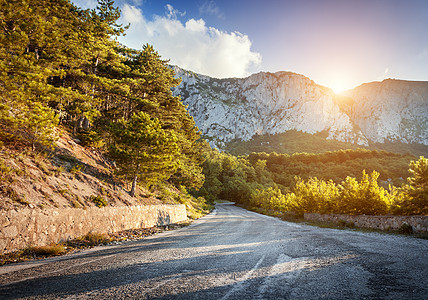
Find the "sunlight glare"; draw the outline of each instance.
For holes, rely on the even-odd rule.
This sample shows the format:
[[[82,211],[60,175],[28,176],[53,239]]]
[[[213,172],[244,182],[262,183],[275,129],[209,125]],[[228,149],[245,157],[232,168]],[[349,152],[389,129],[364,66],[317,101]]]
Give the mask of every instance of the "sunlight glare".
[[[336,94],[339,94],[351,88],[348,82],[343,78],[339,79],[336,79],[329,84],[327,86],[333,90]]]

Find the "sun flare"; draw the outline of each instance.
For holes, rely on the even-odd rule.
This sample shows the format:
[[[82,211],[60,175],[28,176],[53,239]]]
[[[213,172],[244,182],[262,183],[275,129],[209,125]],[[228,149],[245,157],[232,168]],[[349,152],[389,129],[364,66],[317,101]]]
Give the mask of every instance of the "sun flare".
[[[345,91],[351,88],[349,83],[348,81],[347,83],[345,79],[337,79],[326,85],[330,88],[337,94],[343,93]]]

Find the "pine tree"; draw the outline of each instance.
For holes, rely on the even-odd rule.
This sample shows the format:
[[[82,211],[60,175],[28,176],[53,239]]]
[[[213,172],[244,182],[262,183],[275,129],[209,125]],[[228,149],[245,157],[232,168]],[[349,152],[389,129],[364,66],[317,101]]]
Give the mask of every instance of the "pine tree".
[[[176,173],[172,176],[171,181],[178,185],[182,185],[192,188],[199,188],[202,186],[204,179],[201,166],[203,159],[202,153],[207,147],[206,143],[200,140],[200,133],[193,119],[188,113],[180,98],[172,95],[171,89],[179,84],[181,80],[176,78],[174,72],[169,66],[167,60],[162,60],[159,54],[150,45],[146,44],[140,53],[133,62],[132,68],[137,71],[144,80],[141,85],[137,87],[139,94],[143,96],[141,101],[135,104],[134,109],[140,109],[148,112],[153,116],[159,118],[163,129],[173,132],[177,137],[177,143],[180,149],[176,158],[179,163]]]
[[[47,83],[47,78],[60,74],[59,63],[56,56],[55,41],[64,34],[64,30],[59,30],[59,19],[54,14],[60,14],[58,5],[63,3],[67,7],[68,2],[57,3],[52,8],[49,1],[34,0],[30,2],[20,1],[1,1],[0,6],[1,27],[0,44],[0,87],[1,101],[0,126],[1,136],[12,140],[31,141],[34,150],[35,143],[40,143],[46,145],[51,145],[53,140],[52,132],[58,120],[47,104],[55,97],[54,88]]]
[[[407,179],[408,183],[403,188],[403,193],[398,201],[396,211],[401,214],[417,214],[428,215],[428,159],[422,156],[416,161],[411,161],[409,165],[409,172],[413,175]]]
[[[177,164],[174,160],[175,155],[178,150],[176,137],[173,134],[162,129],[159,120],[150,118],[149,114],[142,112],[133,114],[129,120],[122,118],[116,123],[112,124],[111,131],[114,138],[114,142],[110,147],[110,156],[114,159],[118,166],[117,173],[127,179],[132,181],[131,196],[135,195],[137,180],[143,181],[143,184],[147,186],[162,180],[168,179],[176,170]]]

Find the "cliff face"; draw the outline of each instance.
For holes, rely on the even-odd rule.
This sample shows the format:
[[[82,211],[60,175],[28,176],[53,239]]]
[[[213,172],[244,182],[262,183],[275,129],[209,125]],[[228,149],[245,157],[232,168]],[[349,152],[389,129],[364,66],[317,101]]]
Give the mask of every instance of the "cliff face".
[[[392,138],[405,142],[414,142],[428,144],[427,135],[427,94],[428,83],[417,83],[408,85],[403,81],[401,85],[378,83],[373,83],[361,86],[347,93],[350,98],[336,96],[332,90],[316,84],[305,76],[289,72],[260,73],[244,78],[218,79],[193,73],[174,66],[178,77],[182,77],[182,83],[174,90],[174,94],[182,97],[184,104],[188,105],[188,111],[194,118],[197,125],[212,146],[221,147],[227,142],[235,139],[248,140],[255,135],[282,133],[292,129],[308,133],[327,132],[327,138],[362,145],[368,145],[369,141],[380,142]]]
[[[353,105],[346,109],[351,119],[359,126],[366,137],[372,141],[382,143],[387,140],[398,141],[406,143],[418,143],[428,145],[428,82],[414,82],[408,81],[387,79],[381,82],[375,82],[364,84],[352,90],[348,91],[347,95],[354,100]]]
[[[315,133],[323,131],[329,133],[327,138],[366,145],[367,141],[361,131],[355,127],[349,117],[334,101],[334,94],[330,89],[317,85],[313,81],[302,75],[289,72],[265,73],[258,73],[242,79],[217,79],[192,73],[175,67],[178,76],[182,78],[182,83],[174,91],[174,95],[181,95],[183,101],[188,107],[188,111],[194,118],[197,125],[213,146],[221,147],[224,143],[234,139],[248,140],[253,136],[259,134],[272,134],[284,132],[293,129],[309,133]]]

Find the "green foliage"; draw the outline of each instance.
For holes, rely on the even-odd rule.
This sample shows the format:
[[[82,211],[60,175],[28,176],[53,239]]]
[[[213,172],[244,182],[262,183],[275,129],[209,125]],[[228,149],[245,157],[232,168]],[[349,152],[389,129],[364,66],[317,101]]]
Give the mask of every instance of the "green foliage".
[[[380,173],[381,186],[387,187],[390,183],[399,187],[409,175],[407,168],[408,164],[414,157],[410,155],[405,155],[380,151],[374,151],[363,149],[355,150],[342,150],[318,154],[296,153],[292,155],[272,153],[252,153],[247,157],[252,163],[258,160],[266,160],[266,168],[272,175],[275,182],[290,188],[295,184],[295,175],[305,180],[315,177],[325,181],[332,180],[337,184],[345,180],[347,176],[354,177],[360,177],[363,170],[370,172],[376,171]]]
[[[95,16],[97,12],[82,11],[73,6],[70,2],[65,0],[53,1],[33,0],[35,1],[1,1],[0,10],[2,29],[0,48],[0,92],[1,96],[0,107],[0,128],[1,136],[8,142],[17,140],[32,145],[34,150],[35,143],[50,147],[55,139],[52,132],[59,120],[65,102],[72,103],[83,100],[87,104],[91,103],[92,98],[87,95],[86,91],[81,90],[76,86],[70,86],[67,81],[77,69],[86,67],[89,63],[90,58],[86,56],[92,49],[88,45],[92,39],[87,37],[92,33],[85,30],[91,22],[90,14]],[[97,40],[109,41],[109,35],[103,39],[99,36]],[[68,82],[78,82],[76,75],[73,81]],[[81,78],[87,75],[81,72]]]
[[[295,186],[290,194],[287,195],[288,206],[284,209],[300,213],[310,212],[325,213],[332,213],[338,211],[338,203],[341,195],[339,188],[332,180],[327,181],[323,181],[316,178],[311,178],[306,182],[299,177]]]
[[[94,130],[89,130],[87,131],[81,131],[76,135],[79,140],[81,140],[83,146],[88,146],[92,147],[101,148],[105,145],[105,142],[101,134]]]
[[[226,144],[226,150],[235,155],[247,155],[253,152],[261,152],[291,154],[300,152],[317,153],[322,153],[328,151],[337,151],[343,149],[357,149],[359,146],[355,144],[341,142],[333,140],[327,140],[325,133],[311,134],[302,132],[295,130],[290,130],[286,132],[275,134],[257,135],[248,141],[234,140]]]
[[[176,143],[177,139],[173,133],[163,130],[158,119],[152,120],[147,113],[141,112],[139,113],[134,113],[129,120],[121,119],[116,123],[111,124],[111,132],[115,142],[110,145],[110,156],[115,159],[118,166],[117,173],[125,178],[133,180],[135,178],[142,180],[146,186],[168,178],[176,171],[177,164],[174,160],[174,154],[179,150]]]
[[[408,183],[402,188],[402,193],[395,203],[395,213],[408,215],[411,214],[419,214],[428,215],[428,159],[422,156],[416,161],[411,161],[409,171],[413,175],[407,179]]]
[[[70,173],[75,174],[76,174],[80,173],[83,167],[83,165],[79,164],[74,165],[70,170]]]
[[[277,187],[273,188],[274,187],[270,187],[266,189],[257,189],[251,193],[251,196],[249,202],[251,206],[264,208],[264,209],[284,211],[288,209],[289,205],[288,200]]]
[[[299,153],[303,152],[320,154],[329,151],[336,151],[348,149],[355,150],[364,146],[351,143],[342,142],[335,140],[326,139],[328,132],[321,132],[314,134],[310,134],[295,130],[290,130],[285,133],[257,135],[246,141],[238,140],[234,140],[226,144],[225,150],[235,155],[247,155],[253,152],[261,152],[287,154]],[[386,141],[382,143],[370,143],[369,147],[364,147],[365,149],[391,152],[405,154],[409,153],[416,156],[424,155],[428,156],[428,146],[421,144],[409,144],[403,143]]]
[[[124,47],[117,42],[117,37],[123,34],[126,28],[117,23],[121,13],[112,0],[98,0],[97,8],[85,10],[78,8],[68,0],[43,0],[21,1],[0,1],[0,145],[10,145],[20,149],[31,146],[34,151],[37,146],[50,149],[55,145],[57,125],[65,126],[87,146],[97,147],[108,152],[118,165],[117,175],[134,180],[133,191],[137,180],[146,186],[166,179],[177,186],[183,186],[197,190],[202,186],[204,179],[202,172],[203,153],[207,147],[206,143],[200,141],[200,132],[179,97],[173,97],[171,89],[181,83],[172,70],[151,45],[144,45],[141,50],[133,50]],[[80,172],[79,168],[75,165],[70,172]],[[78,163],[76,159],[66,159],[74,164]]]
[[[248,202],[253,192],[257,189],[261,190],[265,187],[276,186],[271,178],[271,174],[265,169],[266,165],[265,161],[257,161],[252,164],[245,158],[238,157],[222,152],[216,150],[212,150],[205,153],[205,161],[202,166],[204,171],[205,182],[199,192],[193,192],[197,196],[202,196],[212,202],[219,199],[227,200],[244,204]]]
[[[394,177],[403,174],[401,165],[412,156],[360,149],[315,154],[302,153],[293,155],[270,153],[253,153],[244,157],[238,157],[215,150],[207,152],[203,166],[206,180],[204,186],[194,195],[203,196],[211,201],[222,199],[268,210],[296,213],[300,215],[307,212],[383,215],[393,212],[404,214],[423,214],[426,209],[427,164],[424,158],[410,164],[413,177],[409,178],[409,184],[401,189],[390,185],[388,190],[378,184],[380,173],[374,170],[369,173],[362,169],[360,175],[356,172],[367,165],[391,173],[387,176]],[[389,169],[378,161],[390,162],[393,166]],[[320,174],[322,178],[318,178],[311,174]],[[345,171],[351,174],[347,177]]]
[[[92,195],[91,194],[90,199],[96,206],[100,208],[108,206],[108,202],[102,196],[98,195],[96,196]]]
[[[359,183],[355,178],[347,177],[346,179],[341,185],[341,198],[339,210],[342,213],[358,215],[362,214],[375,215],[382,215],[388,213],[393,200],[390,194],[383,188],[378,186],[377,179],[380,175],[374,170],[369,176],[364,170],[361,181]]]

